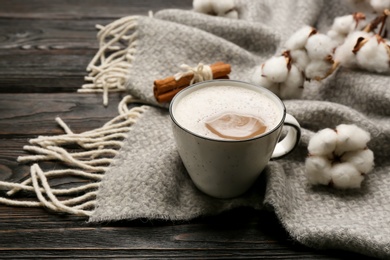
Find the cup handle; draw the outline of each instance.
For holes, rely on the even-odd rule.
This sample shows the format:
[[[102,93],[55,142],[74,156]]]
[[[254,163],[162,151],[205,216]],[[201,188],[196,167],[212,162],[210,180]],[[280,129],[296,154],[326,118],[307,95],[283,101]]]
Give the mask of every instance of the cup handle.
[[[286,114],[285,120],[284,122],[284,126],[287,126],[287,133],[283,139],[278,142],[276,146],[272,155],[271,159],[278,159],[290,153],[298,144],[300,140],[301,134],[301,130],[300,125],[296,119],[291,115],[290,114]]]

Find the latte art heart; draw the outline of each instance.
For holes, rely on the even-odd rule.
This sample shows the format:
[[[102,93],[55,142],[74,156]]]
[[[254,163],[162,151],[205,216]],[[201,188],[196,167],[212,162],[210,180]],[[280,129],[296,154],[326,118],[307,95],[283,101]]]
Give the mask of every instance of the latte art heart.
[[[247,139],[255,137],[265,132],[267,128],[261,119],[252,116],[242,115],[234,113],[224,113],[205,122],[206,127],[213,133],[218,136],[224,139],[239,140]]]

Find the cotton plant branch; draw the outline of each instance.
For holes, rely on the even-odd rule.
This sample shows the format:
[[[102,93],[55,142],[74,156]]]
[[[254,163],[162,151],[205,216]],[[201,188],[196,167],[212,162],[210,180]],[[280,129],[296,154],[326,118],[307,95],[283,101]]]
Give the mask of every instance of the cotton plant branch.
[[[267,88],[283,99],[292,99],[301,97],[304,89],[305,82],[313,80],[321,81],[332,75],[340,66],[350,68],[358,68],[377,73],[387,74],[390,73],[390,41],[384,37],[387,31],[388,19],[390,13],[389,9],[384,9],[378,16],[368,23],[366,21],[366,14],[359,12],[336,18],[333,23],[330,30],[326,33],[321,33],[315,28],[308,26],[303,27],[290,36],[284,45],[285,50],[278,56],[271,57],[262,64],[258,65],[255,69],[251,80],[255,83]]]
[[[252,81],[270,90],[283,99],[300,98],[303,92],[304,82],[312,80],[321,81],[332,75],[341,66],[351,68],[358,68],[377,73],[389,74],[390,70],[390,45],[389,40],[385,38],[387,30],[386,23],[390,14],[389,9],[385,9],[375,18],[367,23],[365,14],[358,12],[350,15],[339,17],[335,19],[330,30],[325,34],[319,32],[316,28],[305,26],[293,34],[284,45],[285,49],[281,55],[272,57],[256,68]],[[308,147],[309,154],[305,161],[305,172],[308,182],[313,185],[325,185],[340,189],[353,189],[360,188],[364,179],[374,168],[374,153],[367,147],[371,137],[369,133],[355,125],[348,125],[342,124],[333,129],[327,128],[320,131],[311,138]]]

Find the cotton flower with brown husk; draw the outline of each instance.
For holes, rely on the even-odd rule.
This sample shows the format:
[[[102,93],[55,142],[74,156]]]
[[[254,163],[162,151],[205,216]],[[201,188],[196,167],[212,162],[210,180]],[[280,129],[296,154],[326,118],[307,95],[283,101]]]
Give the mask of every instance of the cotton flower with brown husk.
[[[333,129],[326,128],[318,132],[310,139],[308,147],[309,155],[306,160],[305,164],[306,170],[306,176],[309,183],[313,185],[328,185],[340,189],[359,188],[364,178],[374,167],[374,155],[372,151],[368,149],[367,144],[370,140],[370,134],[364,130],[355,125],[342,124]]]

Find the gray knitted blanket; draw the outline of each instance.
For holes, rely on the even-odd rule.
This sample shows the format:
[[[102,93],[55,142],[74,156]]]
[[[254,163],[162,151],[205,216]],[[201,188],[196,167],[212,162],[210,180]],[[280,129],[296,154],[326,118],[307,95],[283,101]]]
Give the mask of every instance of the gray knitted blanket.
[[[202,215],[211,215],[240,206],[248,206],[258,209],[267,208],[275,211],[282,224],[294,239],[306,245],[317,248],[339,248],[382,258],[390,257],[390,80],[389,76],[342,68],[324,81],[306,85],[303,98],[299,100],[285,100],[287,111],[297,118],[303,128],[302,142],[296,151],[282,160],[270,162],[262,176],[252,189],[245,195],[234,199],[220,200],[209,197],[198,191],[191,182],[182,164],[173,142],[167,110],[159,106],[154,100],[152,90],[153,80],[175,74],[182,63],[195,65],[199,62],[209,64],[219,60],[232,64],[231,78],[250,82],[254,67],[279,52],[285,40],[295,31],[305,24],[315,26],[319,31],[328,29],[334,18],[352,12],[339,1],[287,1],[236,1],[240,19],[236,20],[215,17],[184,10],[162,10],[153,17],[137,17],[137,46],[129,73],[128,92],[140,99],[158,106],[149,108],[132,128],[119,155],[106,173],[99,190],[97,201],[97,207],[90,218],[92,222],[141,218],[159,218],[177,220],[189,219]],[[355,124],[369,132],[372,137],[369,147],[375,154],[375,169],[365,178],[361,189],[339,191],[330,187],[313,187],[306,181],[304,162],[307,155],[307,144],[313,134],[322,128],[333,128],[342,123]]]
[[[302,140],[295,151],[283,159],[271,161],[251,189],[240,197],[222,200],[210,197],[200,192],[191,181],[176,150],[166,104],[157,103],[153,94],[153,80],[177,74],[181,63],[194,67],[199,63],[210,64],[219,61],[231,64],[230,78],[255,83],[253,76],[261,64],[284,50],[284,44],[294,32],[306,25],[315,26],[320,33],[326,33],[336,17],[354,12],[340,0],[277,0],[236,0],[232,18],[237,13],[239,19],[226,18],[197,13],[192,10],[163,10],[152,16],[125,17],[100,28],[98,35],[100,48],[88,67],[90,73],[86,79],[91,82],[84,85],[80,92],[102,91],[105,104],[109,90],[124,90],[133,97],[127,96],[119,103],[119,115],[99,128],[76,134],[59,118],[55,119],[66,133],[62,135],[37,137],[23,148],[31,153],[18,158],[19,163],[34,162],[30,168],[31,177],[20,183],[0,181],[0,188],[8,190],[5,196],[0,196],[0,203],[15,206],[44,207],[54,211],[89,217],[90,222],[112,221],[137,218],[187,220],[200,216],[213,215],[238,207],[251,207],[257,210],[273,210],[291,237],[308,246],[324,249],[331,248],[348,250],[380,258],[390,258],[390,97],[390,76],[341,66],[324,80],[306,82],[301,99],[284,100],[288,112],[298,120],[302,127]],[[365,178],[360,189],[341,190],[326,186],[312,186],[306,178],[305,162],[311,137],[321,129],[334,128],[341,124],[354,124],[370,133],[371,139],[367,147],[375,153],[375,167]],[[85,179],[78,187],[59,189],[51,186],[48,180],[73,176]],[[25,201],[11,196],[20,191],[35,192],[37,201]],[[38,161],[55,160],[64,163],[59,169],[42,169]],[[148,105],[128,109],[127,104],[135,99]],[[381,69],[388,69],[386,57],[379,57]],[[367,55],[364,60],[372,63],[371,56]],[[69,149],[78,146],[82,151]]]
[[[132,127],[119,154],[106,173],[98,190],[97,205],[90,218],[90,222],[113,221],[123,219],[150,218],[186,220],[203,215],[212,215],[240,206],[274,210],[283,225],[292,237],[303,244],[317,248],[338,248],[383,258],[390,258],[390,80],[389,76],[342,68],[324,81],[306,84],[302,100],[285,100],[288,113],[297,118],[303,128],[301,145],[290,155],[282,160],[272,161],[252,189],[242,197],[226,200],[214,199],[198,191],[190,180],[175,148],[166,106],[157,104],[153,96],[152,86],[154,80],[175,74],[180,64],[196,65],[200,62],[210,64],[216,61],[223,61],[232,65],[231,79],[250,81],[254,68],[281,50],[286,39],[303,25],[313,25],[320,31],[329,29],[335,17],[352,12],[339,1],[326,1],[312,0],[292,1],[242,0],[236,3],[240,19],[229,19],[202,14],[189,10],[163,10],[150,17],[134,17],[136,36],[134,47],[134,58],[128,71],[127,91],[138,99],[153,104]],[[324,128],[333,128],[340,124],[355,124],[369,132],[372,138],[368,145],[375,155],[375,168],[365,179],[360,189],[338,191],[330,187],[313,187],[306,181],[304,164],[309,140],[314,133]]]

